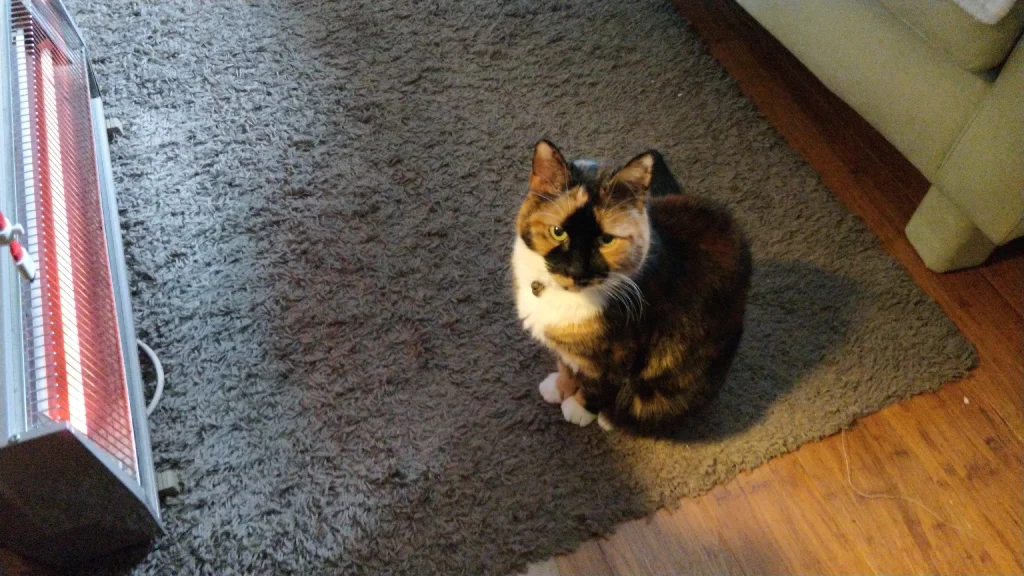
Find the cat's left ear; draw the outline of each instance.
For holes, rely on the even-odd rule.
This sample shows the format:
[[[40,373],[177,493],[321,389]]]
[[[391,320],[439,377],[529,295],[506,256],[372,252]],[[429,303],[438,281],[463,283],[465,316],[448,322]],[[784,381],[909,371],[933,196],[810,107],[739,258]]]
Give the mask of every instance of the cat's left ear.
[[[648,196],[650,190],[655,159],[655,155],[650,152],[645,152],[632,160],[616,172],[609,182],[608,191],[614,200],[620,201],[635,200],[641,207]]]
[[[570,171],[567,163],[564,157],[554,144],[546,140],[542,140],[535,145],[532,170],[530,178],[530,191],[535,192],[559,194],[565,192],[568,183]]]

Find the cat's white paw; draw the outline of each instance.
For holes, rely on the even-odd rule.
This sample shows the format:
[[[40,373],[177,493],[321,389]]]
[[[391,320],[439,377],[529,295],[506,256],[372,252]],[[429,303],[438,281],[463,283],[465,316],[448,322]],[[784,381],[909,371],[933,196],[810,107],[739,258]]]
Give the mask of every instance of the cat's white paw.
[[[615,425],[611,421],[604,413],[600,413],[597,418],[597,422],[599,426],[602,430],[606,432],[610,432],[615,430]]]
[[[597,415],[588,411],[578,402],[574,396],[570,396],[561,402],[562,413],[566,421],[584,427],[592,423],[597,417]]]
[[[561,392],[557,386],[557,381],[559,374],[556,372],[547,376],[539,385],[539,391],[542,397],[547,403],[558,404],[562,402]]]

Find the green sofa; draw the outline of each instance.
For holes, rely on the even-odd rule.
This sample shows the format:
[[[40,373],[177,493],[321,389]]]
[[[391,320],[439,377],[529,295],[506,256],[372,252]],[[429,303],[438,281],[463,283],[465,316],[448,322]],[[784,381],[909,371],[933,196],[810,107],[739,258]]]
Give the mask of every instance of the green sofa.
[[[940,272],[982,264],[996,247],[1024,235],[1024,46],[1020,39],[1024,23],[1024,0],[1018,0],[1007,15],[991,26],[974,19],[951,0],[737,0],[740,5],[812,71],[824,84],[866,119],[930,180],[932,186],[906,226],[907,237],[929,269]]]

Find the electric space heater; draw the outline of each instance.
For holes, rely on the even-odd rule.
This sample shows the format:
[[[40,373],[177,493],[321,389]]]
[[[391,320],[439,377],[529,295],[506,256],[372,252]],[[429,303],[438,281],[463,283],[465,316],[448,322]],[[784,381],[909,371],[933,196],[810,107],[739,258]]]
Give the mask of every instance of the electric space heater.
[[[0,495],[0,546],[47,565],[70,566],[129,547],[144,546],[162,531],[139,364],[111,170],[103,106],[81,35],[60,0],[0,0],[0,128],[0,237],[11,254],[0,259]]]

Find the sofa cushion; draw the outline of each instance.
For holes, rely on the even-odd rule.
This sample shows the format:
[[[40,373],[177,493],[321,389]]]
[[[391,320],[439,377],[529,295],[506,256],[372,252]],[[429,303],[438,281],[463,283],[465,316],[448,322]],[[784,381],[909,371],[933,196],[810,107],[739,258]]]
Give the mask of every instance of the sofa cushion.
[[[932,48],[879,2],[846,0],[735,0],[790,51],[826,86],[868,121],[929,179],[933,180],[953,144],[992,87],[991,82],[961,67],[943,53]]]
[[[941,50],[962,67],[973,72],[985,71],[1000,65],[1009,53],[1024,28],[1024,1],[1018,0],[1008,14],[994,25],[987,25],[973,18],[952,0],[881,0],[883,5],[935,48]]]

